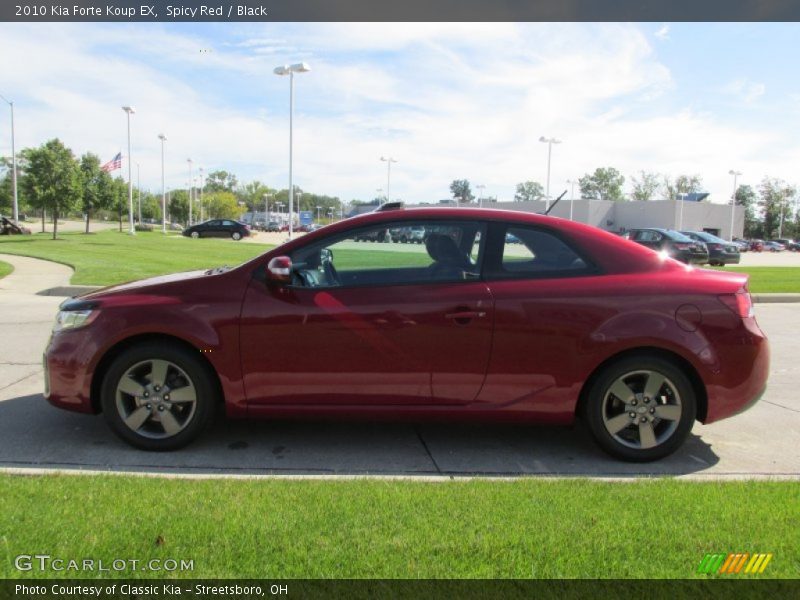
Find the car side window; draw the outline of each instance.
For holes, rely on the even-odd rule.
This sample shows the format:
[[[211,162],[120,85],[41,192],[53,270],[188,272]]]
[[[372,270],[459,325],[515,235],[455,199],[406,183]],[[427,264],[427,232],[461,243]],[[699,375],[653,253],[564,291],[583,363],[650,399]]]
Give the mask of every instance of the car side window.
[[[553,277],[575,275],[593,271],[593,267],[574,249],[558,235],[543,229],[533,227],[508,225],[502,240],[502,250],[499,263],[490,275],[495,278]]]
[[[426,221],[373,225],[351,231],[297,250],[291,256],[293,267],[293,285],[308,287],[383,286],[465,281],[480,278],[481,239],[485,239],[485,224],[471,221]]]
[[[222,225],[227,227],[230,226],[234,226],[234,222],[229,220],[224,220],[223,222],[222,220]]]

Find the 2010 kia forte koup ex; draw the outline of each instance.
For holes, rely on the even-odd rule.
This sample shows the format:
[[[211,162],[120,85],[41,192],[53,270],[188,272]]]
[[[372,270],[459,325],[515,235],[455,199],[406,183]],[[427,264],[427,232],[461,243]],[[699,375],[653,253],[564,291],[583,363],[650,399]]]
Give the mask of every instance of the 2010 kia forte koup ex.
[[[600,447],[617,457],[638,462],[661,458],[679,448],[697,419],[706,424],[736,414],[753,404],[764,392],[768,369],[768,343],[755,320],[745,275],[695,269],[640,245],[592,227],[551,217],[499,210],[388,207],[332,225],[292,241],[238,267],[164,276],[110,287],[63,303],[46,354],[47,399],[58,407],[88,413],[102,412],[113,430],[128,443],[145,450],[174,450],[199,436],[222,402],[229,417],[350,417],[494,421],[567,424],[582,416]],[[424,245],[393,243],[385,232],[399,228],[424,230]],[[385,243],[355,242],[366,237]]]

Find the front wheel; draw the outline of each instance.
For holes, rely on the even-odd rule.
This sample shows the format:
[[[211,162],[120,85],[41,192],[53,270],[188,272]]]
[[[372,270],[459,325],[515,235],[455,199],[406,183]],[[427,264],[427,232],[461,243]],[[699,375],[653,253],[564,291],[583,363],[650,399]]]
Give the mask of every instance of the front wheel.
[[[194,232],[190,232],[192,233],[190,234],[193,239],[198,239],[200,236],[199,232],[195,231]]]
[[[101,402],[104,416],[114,433],[131,445],[141,449],[158,451],[178,449],[193,441],[209,423],[217,400],[216,386],[197,353],[181,347],[158,343],[146,343],[129,348],[114,360],[105,375],[101,389]]]
[[[589,390],[584,416],[596,442],[608,453],[623,460],[634,462],[648,462],[668,456],[681,446],[690,432],[696,417],[696,399],[693,387],[684,372],[671,362],[657,357],[631,357],[612,364],[603,371]]]

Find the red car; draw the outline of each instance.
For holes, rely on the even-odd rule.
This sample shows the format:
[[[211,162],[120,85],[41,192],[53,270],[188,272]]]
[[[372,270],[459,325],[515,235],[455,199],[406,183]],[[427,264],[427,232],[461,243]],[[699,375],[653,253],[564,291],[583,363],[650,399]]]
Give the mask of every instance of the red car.
[[[756,322],[745,275],[697,269],[593,227],[551,217],[510,211],[458,208],[401,208],[386,204],[380,211],[339,222],[283,245],[236,268],[182,273],[114,286],[63,303],[46,354],[46,397],[54,406],[87,413],[102,412],[112,429],[129,444],[148,450],[168,450],[183,446],[201,434],[221,402],[230,418],[339,417],[496,421],[567,425],[582,416],[599,445],[616,457],[637,462],[657,459],[672,453],[686,439],[696,419],[708,424],[745,410],[764,393],[769,363],[768,342]],[[355,237],[397,227],[425,228],[425,245],[356,244]]]

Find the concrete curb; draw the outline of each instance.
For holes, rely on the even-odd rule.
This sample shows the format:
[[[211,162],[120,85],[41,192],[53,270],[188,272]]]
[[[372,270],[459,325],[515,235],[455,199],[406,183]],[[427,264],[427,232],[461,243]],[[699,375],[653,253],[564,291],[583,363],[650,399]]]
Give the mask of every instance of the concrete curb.
[[[754,303],[795,303],[800,302],[800,293],[770,293],[766,294],[751,294]]]

